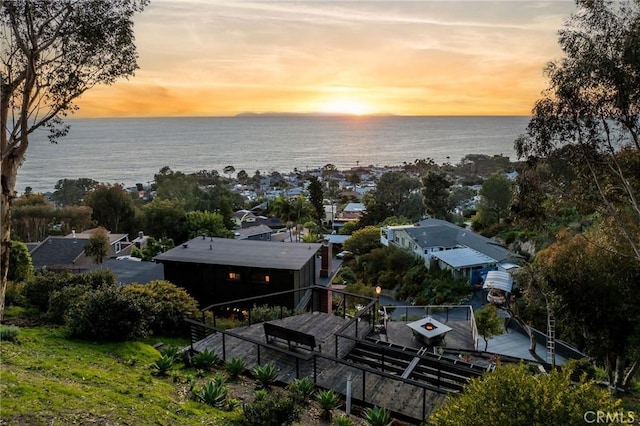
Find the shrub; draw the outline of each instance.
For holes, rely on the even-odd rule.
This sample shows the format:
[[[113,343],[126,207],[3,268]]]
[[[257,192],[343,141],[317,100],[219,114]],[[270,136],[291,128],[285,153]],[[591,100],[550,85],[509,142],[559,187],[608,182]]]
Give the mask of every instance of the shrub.
[[[246,368],[246,363],[244,359],[237,357],[233,357],[225,363],[225,367],[226,371],[230,374],[232,380],[236,380],[240,374],[244,372]]]
[[[296,401],[301,402],[305,402],[311,398],[315,391],[315,386],[312,380],[308,377],[305,377],[301,379],[294,379],[289,386],[289,390]]]
[[[9,281],[7,284],[5,296],[5,306],[17,306],[26,307],[28,303],[27,299],[24,295],[24,289],[27,283],[21,282],[16,283]]]
[[[366,421],[368,426],[387,426],[391,424],[391,420],[390,413],[386,409],[375,406],[376,407],[366,409],[364,416],[365,421]]]
[[[168,371],[173,367],[175,360],[172,356],[162,354],[159,359],[154,362],[151,367],[155,375],[163,376],[167,375]]]
[[[269,388],[276,380],[278,375],[278,371],[277,367],[273,364],[269,363],[261,366],[256,366],[253,371],[257,384],[259,388]]]
[[[193,391],[195,397],[206,404],[216,408],[223,408],[226,404],[228,393],[228,388],[222,384],[218,383],[214,381],[210,381],[202,386],[201,388]]]
[[[183,289],[167,281],[161,280],[156,280],[144,285],[140,284],[133,284],[125,287],[126,292],[144,299],[142,303],[151,307],[151,311],[148,312],[150,328],[153,334],[169,336],[181,335],[188,331],[184,321],[184,317],[194,318],[198,310],[197,305],[197,301],[192,297]]]
[[[0,326],[0,341],[6,341],[17,342],[18,338],[19,331],[19,327],[13,326]]]
[[[25,285],[23,290],[23,294],[27,301],[30,305],[36,307],[42,312],[47,312],[49,305],[49,299],[52,292],[63,288],[67,284],[65,279],[70,275],[69,273],[60,274],[52,272],[47,272],[35,276],[28,280]]]
[[[331,389],[318,392],[316,399],[320,406],[322,410],[322,414],[323,418],[327,419],[331,419],[331,410],[337,408],[340,402],[339,396]]]
[[[51,294],[49,300],[49,307],[47,313],[48,320],[56,324],[63,324],[65,320],[65,316],[70,307],[74,304],[79,303],[84,299],[91,290],[91,287],[87,285],[82,284],[80,285],[73,285],[64,287],[58,290],[54,290]]]
[[[293,314],[291,310],[285,307],[264,305],[258,306],[254,305],[254,306],[251,310],[251,323],[257,323],[264,322],[290,316]]]
[[[219,362],[219,358],[217,354],[213,351],[206,349],[205,350],[196,354],[192,358],[192,365],[197,369],[207,370],[206,371],[210,370],[213,366]]]
[[[85,299],[70,307],[67,314],[67,325],[71,336],[83,338],[88,338],[103,341],[113,341],[136,340],[147,336],[149,331],[146,321],[146,314],[148,307],[142,306],[139,298],[133,297],[117,286],[105,286],[99,289],[89,293]]]
[[[260,398],[256,398],[253,402],[249,403],[244,406],[244,416],[246,423],[250,425],[269,426],[291,425],[295,421],[299,420],[299,412],[300,408],[292,398],[281,391],[275,391],[266,394]]]

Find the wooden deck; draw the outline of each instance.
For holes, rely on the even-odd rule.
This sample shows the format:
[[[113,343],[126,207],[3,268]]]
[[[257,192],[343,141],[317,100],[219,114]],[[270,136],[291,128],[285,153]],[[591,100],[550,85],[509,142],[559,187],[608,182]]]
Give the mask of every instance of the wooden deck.
[[[312,312],[269,322],[294,330],[313,335],[320,347],[311,352],[308,347],[294,346],[289,350],[287,342],[277,340],[267,343],[262,323],[213,334],[195,343],[193,347],[195,351],[213,350],[225,360],[235,357],[243,357],[249,370],[260,364],[273,363],[279,368],[278,381],[287,384],[296,378],[314,377],[318,386],[346,395],[347,379],[351,378],[352,398],[357,401],[364,401],[369,404],[382,406],[407,419],[414,419],[418,424],[445,398],[447,391],[422,382],[413,376],[408,378],[388,367],[381,368],[374,363],[360,364],[345,360],[358,342],[365,339],[372,344],[380,335],[373,334],[373,327],[366,321],[353,321],[329,314]],[[420,348],[419,342],[412,338],[412,331],[402,322],[389,322],[384,339],[397,345],[413,348],[413,354]],[[468,322],[460,321],[450,327],[455,329],[446,336],[447,347],[472,348],[470,327]]]

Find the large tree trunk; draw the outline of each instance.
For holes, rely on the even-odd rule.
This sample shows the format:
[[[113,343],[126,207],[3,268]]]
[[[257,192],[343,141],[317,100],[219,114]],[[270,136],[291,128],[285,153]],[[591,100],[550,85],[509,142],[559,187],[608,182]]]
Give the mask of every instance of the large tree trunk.
[[[9,155],[2,162],[0,170],[1,179],[0,218],[0,230],[1,234],[0,245],[0,321],[4,318],[5,296],[7,284],[7,277],[9,262],[9,253],[11,242],[11,238],[10,234],[11,228],[11,204],[15,196],[15,185],[18,168],[20,163],[16,157]]]

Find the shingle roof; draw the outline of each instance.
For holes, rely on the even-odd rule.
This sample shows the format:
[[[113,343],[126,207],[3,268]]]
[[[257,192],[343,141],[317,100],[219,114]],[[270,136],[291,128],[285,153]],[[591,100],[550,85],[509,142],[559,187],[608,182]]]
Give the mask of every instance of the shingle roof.
[[[63,265],[72,265],[80,255],[84,253],[84,248],[89,239],[76,239],[64,237],[53,237],[49,236],[35,248],[31,252],[32,261],[34,268],[41,268],[46,266]]]
[[[413,229],[420,229],[420,227],[427,227],[429,233],[443,232],[442,236],[453,236],[452,229],[455,233],[455,242],[460,245],[471,248],[485,255],[490,257],[498,262],[502,262],[509,259],[508,251],[504,246],[493,240],[485,237],[446,221],[438,219],[426,219],[418,223],[419,227]],[[449,228],[447,233],[442,231]]]
[[[123,284],[138,283],[145,284],[151,281],[164,279],[164,268],[162,264],[151,262],[139,262],[127,260],[122,260],[110,259],[100,264],[90,266],[90,270],[93,270],[105,268],[111,270],[116,276],[119,283]]]
[[[153,259],[159,262],[169,261],[191,263],[197,263],[280,269],[293,270],[299,270],[313,257],[320,248],[322,244],[312,243],[288,243],[252,240],[243,240],[216,238],[205,238],[199,237],[186,242],[186,248],[181,245],[157,256]]]

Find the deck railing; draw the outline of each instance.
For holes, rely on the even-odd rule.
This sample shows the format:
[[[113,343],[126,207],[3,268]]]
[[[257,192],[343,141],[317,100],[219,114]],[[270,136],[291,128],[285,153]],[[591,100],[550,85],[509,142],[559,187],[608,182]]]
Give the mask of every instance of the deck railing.
[[[410,322],[428,316],[432,316],[449,321],[453,316],[455,312],[464,312],[464,320],[469,322],[474,346],[477,351],[479,334],[477,329],[473,307],[470,305],[421,305],[423,306],[409,305],[400,306],[392,305],[382,305],[381,310],[383,313],[383,323],[386,328],[390,317],[393,313],[396,317],[399,311],[401,322]]]

